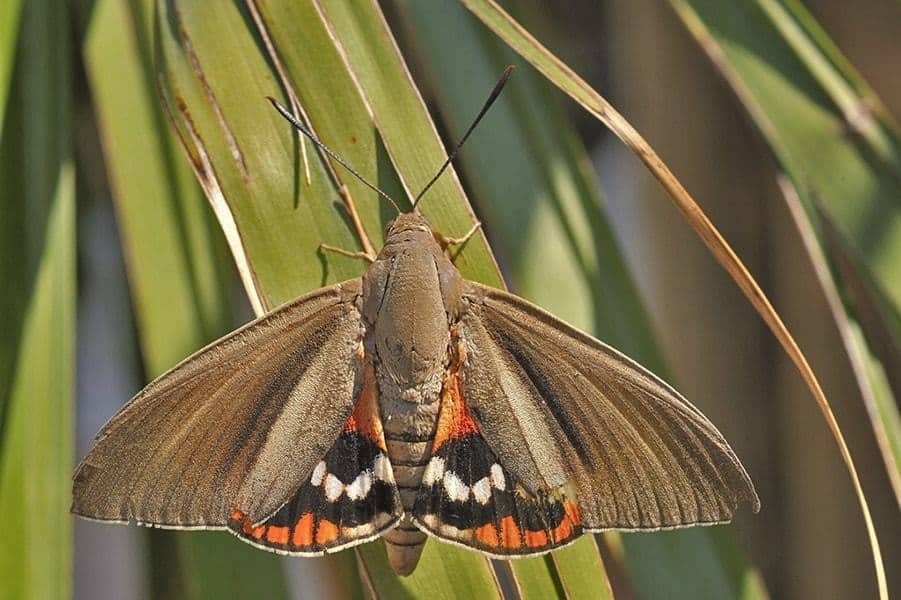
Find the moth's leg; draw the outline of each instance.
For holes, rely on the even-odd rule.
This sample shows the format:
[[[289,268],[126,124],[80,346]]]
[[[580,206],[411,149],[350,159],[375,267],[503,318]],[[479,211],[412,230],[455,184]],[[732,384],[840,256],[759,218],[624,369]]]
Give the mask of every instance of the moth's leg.
[[[319,251],[327,251],[351,258],[364,260],[370,264],[374,262],[375,258],[369,254],[363,251],[351,251],[340,248],[323,243],[319,247]]]
[[[482,226],[481,222],[477,222],[464,236],[453,238],[446,237],[435,231],[435,235],[441,245],[446,248],[451,246],[464,245]]]

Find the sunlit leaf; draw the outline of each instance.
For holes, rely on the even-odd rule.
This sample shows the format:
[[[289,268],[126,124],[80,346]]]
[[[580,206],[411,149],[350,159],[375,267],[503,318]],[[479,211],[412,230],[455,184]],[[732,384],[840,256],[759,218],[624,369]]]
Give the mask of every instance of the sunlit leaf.
[[[0,4],[0,116],[6,114],[6,105],[15,57],[19,30],[19,18],[22,4],[22,0],[8,0]],[[3,128],[3,119],[0,119],[0,136],[2,136]]]
[[[145,371],[150,377],[156,376],[232,327],[229,296],[219,265],[224,258],[213,219],[161,108],[152,57],[153,1],[98,0],[94,5],[84,47],[85,62],[105,156],[107,174],[116,207],[120,235],[124,248]],[[160,596],[177,593],[195,598],[220,598],[226,590],[236,598],[262,594],[269,598],[286,597],[287,589],[278,556],[258,552],[227,534],[192,534],[152,531],[151,566],[154,592]],[[243,569],[231,568],[236,564],[246,565]]]

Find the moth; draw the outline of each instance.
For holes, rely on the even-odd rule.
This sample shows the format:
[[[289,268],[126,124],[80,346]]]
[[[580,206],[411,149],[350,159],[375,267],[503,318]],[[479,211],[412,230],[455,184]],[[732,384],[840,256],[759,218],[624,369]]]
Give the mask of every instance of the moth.
[[[728,522],[740,501],[749,501],[755,513],[761,505],[746,470],[715,426],[669,385],[623,354],[513,294],[464,279],[449,257],[448,247],[466,241],[443,238],[415,211],[388,222],[384,246],[361,277],[319,289],[280,307],[202,349],[145,387],[105,425],[74,475],[72,512],[91,519],[182,529],[226,529],[256,547],[283,554],[308,556],[334,552],[383,536],[392,568],[402,576],[413,572],[428,535],[500,558],[536,555],[565,546],[584,533],[608,530],[652,530]],[[439,177],[495,98],[509,75],[509,68],[456,149],[429,185]],[[346,165],[285,109],[273,101],[282,114],[319,146]]]

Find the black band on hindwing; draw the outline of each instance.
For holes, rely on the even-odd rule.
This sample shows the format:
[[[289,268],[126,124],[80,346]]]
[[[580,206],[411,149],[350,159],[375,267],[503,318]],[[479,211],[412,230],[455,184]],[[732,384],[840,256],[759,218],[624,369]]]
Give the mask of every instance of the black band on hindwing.
[[[414,510],[414,514],[440,514],[442,521],[459,529],[467,529],[495,522],[503,517],[511,516],[526,529],[539,531],[557,527],[566,515],[561,503],[548,501],[543,498],[527,497],[516,491],[514,480],[506,474],[503,490],[493,485],[490,490],[490,501],[482,504],[471,492],[464,502],[449,498],[444,479],[420,487]],[[480,434],[469,434],[447,441],[433,456],[445,460],[445,473],[451,472],[465,485],[471,488],[479,481],[491,475],[492,465],[498,465],[496,457]]]
[[[372,472],[372,483],[367,496],[353,501],[345,492],[336,500],[327,500],[324,480],[318,485],[313,485],[309,480],[304,483],[293,498],[266,522],[275,525],[287,525],[295,523],[303,513],[313,512],[318,519],[325,519],[344,526],[356,526],[368,522],[379,513],[392,513],[394,506],[393,484],[377,479]],[[375,460],[382,452],[378,446],[365,436],[353,431],[344,431],[324,458],[326,473],[334,476],[345,485],[351,484],[361,473],[372,470]]]
[[[233,532],[253,543],[279,551],[306,553],[317,553],[376,535],[398,519],[401,514],[400,504],[387,456],[378,445],[365,435],[353,430],[345,430],[290,500],[268,519],[256,527],[238,510],[229,525]]]
[[[391,513],[394,505],[394,492],[391,484],[376,480],[365,499],[359,500],[352,500],[345,495],[334,501],[327,500],[322,486],[314,487],[307,482],[301,488],[292,500],[282,506],[277,513],[264,522],[269,525],[282,526],[293,525],[305,513],[313,512],[317,519],[325,519],[346,526],[355,526],[367,523],[380,513]]]
[[[383,452],[374,442],[367,437],[355,431],[344,431],[337,439],[332,447],[324,458],[328,473],[333,474],[344,483],[351,483],[362,471],[371,468],[376,458]]]

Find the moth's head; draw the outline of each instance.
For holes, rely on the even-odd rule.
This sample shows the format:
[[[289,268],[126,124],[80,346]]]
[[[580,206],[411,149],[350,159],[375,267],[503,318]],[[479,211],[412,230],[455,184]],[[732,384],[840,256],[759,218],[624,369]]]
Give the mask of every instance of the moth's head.
[[[402,213],[386,224],[385,235],[386,239],[405,232],[415,232],[420,231],[432,235],[432,229],[428,221],[422,215],[414,213]]]

